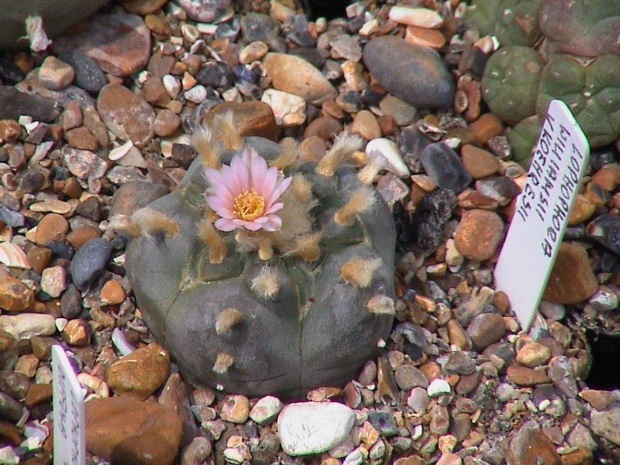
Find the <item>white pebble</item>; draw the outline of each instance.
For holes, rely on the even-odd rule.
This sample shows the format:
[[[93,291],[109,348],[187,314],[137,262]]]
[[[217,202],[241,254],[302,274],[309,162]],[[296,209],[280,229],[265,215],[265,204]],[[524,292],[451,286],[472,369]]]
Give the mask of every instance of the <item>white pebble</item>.
[[[273,89],[268,89],[264,91],[261,101],[268,104],[272,109],[278,125],[284,127],[296,126],[305,122],[306,117],[305,112],[306,108],[306,104],[303,98],[293,94]]]
[[[175,77],[169,74],[162,77],[163,84],[167,92],[171,98],[175,99],[178,95],[181,89],[181,85]]]
[[[451,388],[450,384],[446,381],[442,379],[434,379],[430,384],[427,389],[427,391],[430,397],[437,396],[443,394],[447,394],[451,392]]]
[[[5,331],[17,339],[26,339],[35,336],[49,336],[55,333],[56,329],[54,317],[46,314],[26,313],[22,313],[17,315],[0,315],[0,329]]]
[[[278,430],[283,450],[289,455],[294,456],[317,454],[327,451],[344,440],[353,427],[355,416],[353,410],[343,404],[335,403],[321,403],[308,402],[288,404],[281,412],[278,419]]]
[[[383,138],[378,138],[370,141],[367,145],[365,151],[366,155],[371,159],[371,154],[378,154],[383,156],[388,162],[387,170],[400,177],[405,177],[409,176],[409,170],[403,159],[399,149],[393,141]]]
[[[200,104],[206,99],[207,95],[207,91],[204,86],[199,84],[186,91],[185,91],[184,95],[185,99],[193,103]]]
[[[284,404],[277,398],[273,396],[266,396],[258,400],[248,415],[253,421],[262,426],[264,426],[272,422],[280,412]]]

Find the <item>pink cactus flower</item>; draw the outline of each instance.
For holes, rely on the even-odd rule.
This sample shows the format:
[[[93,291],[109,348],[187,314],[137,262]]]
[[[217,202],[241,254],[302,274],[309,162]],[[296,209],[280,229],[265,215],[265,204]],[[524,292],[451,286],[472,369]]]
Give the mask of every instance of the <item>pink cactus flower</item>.
[[[220,217],[214,224],[216,228],[222,231],[231,231],[241,227],[254,232],[262,229],[266,231],[276,231],[280,229],[282,224],[281,218],[274,213],[283,208],[283,203],[277,201],[293,180],[289,177],[278,180],[278,169],[274,167],[269,168],[266,161],[252,147],[244,148],[243,154],[234,156],[230,165],[222,165],[221,169],[205,169],[205,175],[211,186],[206,193],[206,202]]]

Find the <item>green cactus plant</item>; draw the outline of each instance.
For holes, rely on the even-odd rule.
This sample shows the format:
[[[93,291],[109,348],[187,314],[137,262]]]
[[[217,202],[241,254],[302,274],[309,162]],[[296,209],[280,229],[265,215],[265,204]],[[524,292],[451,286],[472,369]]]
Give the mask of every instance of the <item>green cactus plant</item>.
[[[524,168],[528,170],[532,156],[532,150],[541,132],[541,125],[540,120],[536,114],[526,118],[513,127],[510,132],[508,138],[512,153],[512,159],[521,165]]]
[[[560,99],[567,104],[587,137],[591,147],[597,147],[611,143],[620,135],[620,56],[607,54],[593,59],[570,55],[555,55],[549,60],[542,73],[536,105],[539,117],[544,117],[549,102],[554,99]]]
[[[481,35],[496,35],[502,46],[514,45],[533,46],[541,36],[538,24],[538,17],[540,5],[540,0],[474,0],[463,18],[466,23],[476,28]]]
[[[606,54],[613,54],[620,55],[620,40],[618,40],[618,31],[620,31],[620,1],[602,0],[575,1],[571,0],[547,0],[541,3],[539,18],[540,29],[546,38],[545,45],[548,54],[555,53],[569,53],[583,56],[594,57]]]
[[[482,94],[485,101],[494,114],[508,124],[514,124],[536,113],[536,101],[538,85],[544,64],[541,57],[534,49],[520,46],[510,46],[499,49],[487,62],[481,82]]]
[[[362,364],[377,354],[389,335],[394,315],[394,267],[395,229],[389,208],[369,182],[373,173],[340,163],[359,147],[360,140],[344,134],[319,163],[301,163],[295,159],[295,149],[257,137],[239,138],[222,120],[212,134],[223,134],[218,145],[208,132],[199,132],[194,143],[202,158],[195,159],[177,190],[128,217],[112,218],[113,227],[127,235],[126,270],[143,317],[157,340],[169,350],[186,380],[195,385],[208,386],[253,396],[276,392],[286,397],[304,395],[309,389],[322,385],[339,385],[354,377]],[[257,186],[234,197],[234,217],[227,218],[220,202],[239,181],[231,174],[246,161],[253,169],[265,161],[279,169],[278,184],[273,170],[253,182]],[[270,183],[281,197],[262,196],[260,189]],[[278,219],[267,213],[277,210]],[[264,227],[255,231],[260,220]],[[229,183],[218,183],[228,176]]]

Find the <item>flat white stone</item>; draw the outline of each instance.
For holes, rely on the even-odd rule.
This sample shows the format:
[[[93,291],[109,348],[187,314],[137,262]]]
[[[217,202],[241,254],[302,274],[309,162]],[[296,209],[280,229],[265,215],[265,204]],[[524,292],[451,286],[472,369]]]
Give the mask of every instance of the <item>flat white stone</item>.
[[[446,381],[442,379],[434,379],[430,384],[427,389],[428,395],[431,397],[437,396],[443,394],[447,394],[451,392],[451,388],[450,384]]]
[[[297,456],[322,453],[341,443],[352,429],[355,418],[353,410],[343,404],[335,403],[325,403],[307,402],[305,403],[294,403],[286,406],[281,412],[278,418],[278,430],[283,450],[291,456]]]
[[[285,127],[297,126],[305,122],[306,117],[305,113],[306,107],[305,101],[302,97],[286,92],[273,89],[268,89],[264,91],[261,101],[268,104],[272,109],[278,125]]]

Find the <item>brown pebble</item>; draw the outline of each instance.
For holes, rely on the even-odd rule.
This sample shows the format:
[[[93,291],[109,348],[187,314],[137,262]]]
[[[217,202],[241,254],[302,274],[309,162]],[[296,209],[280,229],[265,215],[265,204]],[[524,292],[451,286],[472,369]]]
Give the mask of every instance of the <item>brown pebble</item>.
[[[505,331],[505,324],[502,316],[494,313],[482,313],[473,319],[467,328],[467,333],[471,339],[473,344],[473,348],[477,350],[482,350],[493,343],[498,341],[502,338]]]
[[[65,137],[69,145],[77,149],[88,150],[93,151],[98,148],[98,140],[86,127],[82,126],[74,129],[71,129],[65,132]]]
[[[317,136],[324,140],[331,140],[333,136],[339,134],[343,128],[342,124],[337,120],[329,116],[323,116],[314,120],[309,124],[304,132],[304,138],[315,136]]]
[[[581,194],[577,194],[575,201],[569,216],[568,223],[569,226],[573,226],[584,222],[588,220],[594,213],[596,209],[596,204],[590,201],[585,195]]]
[[[31,306],[34,300],[34,295],[33,291],[19,280],[10,276],[4,276],[0,278],[0,308],[9,311],[15,312],[24,310]]]
[[[508,465],[532,465],[536,464],[553,465],[562,465],[562,461],[560,456],[557,452],[554,444],[539,428],[536,422],[526,422],[513,437],[506,455]]]
[[[491,153],[485,150],[479,148],[472,145],[466,144],[461,148],[461,154],[463,163],[467,171],[471,174],[474,179],[479,179],[496,173],[499,167],[499,163],[496,157]]]
[[[352,123],[349,127],[349,132],[353,134],[357,134],[367,140],[372,140],[381,137],[381,129],[374,115],[369,110],[362,110],[356,114]]]
[[[9,119],[0,120],[0,139],[7,142],[11,142],[17,139],[21,135],[22,129],[21,125],[17,121]]]
[[[29,407],[34,407],[34,406],[49,402],[52,398],[53,388],[52,384],[36,384],[32,383],[29,387],[25,397],[25,404]]]
[[[616,401],[616,396],[614,392],[602,390],[586,389],[579,392],[579,397],[583,398],[587,402],[596,410],[603,410]]]
[[[75,178],[71,177],[66,180],[64,185],[62,189],[62,192],[69,197],[73,199],[78,199],[82,193],[82,189],[78,181]]]
[[[90,341],[90,333],[88,324],[85,320],[79,319],[74,319],[69,321],[63,330],[61,335],[64,341],[70,345],[79,347],[86,346]]]
[[[248,397],[240,395],[229,395],[224,401],[220,412],[220,416],[222,420],[234,423],[241,424],[247,421],[250,410]]]
[[[100,296],[101,300],[105,303],[114,305],[122,303],[125,298],[125,292],[123,288],[117,280],[111,279],[104,284],[100,292]]]
[[[439,50],[445,45],[446,41],[445,37],[439,30],[426,28],[415,26],[408,26],[405,35],[405,40],[411,44],[429,47],[435,50]]]
[[[529,342],[519,349],[516,355],[516,359],[517,363],[530,368],[534,368],[547,363],[551,357],[551,352],[549,348],[537,342]]]
[[[87,225],[83,225],[66,235],[66,239],[73,248],[78,249],[82,247],[86,243],[93,239],[101,236],[102,231],[92,226]]]
[[[519,386],[532,386],[545,383],[549,383],[550,381],[549,377],[542,371],[535,370],[524,366],[516,365],[512,365],[507,368],[507,376],[510,381]]]
[[[216,106],[209,111],[203,120],[206,125],[210,125],[214,117],[231,112],[235,126],[242,137],[255,136],[263,137],[273,141],[277,140],[279,129],[277,125],[273,111],[269,105],[263,102],[255,101],[257,102],[225,102]]]
[[[144,348],[137,349],[129,354],[122,357],[111,365],[108,371],[106,380],[110,387],[116,394],[128,396],[138,400],[144,400],[164,384],[168,376],[170,367],[170,358],[168,352],[158,344],[153,343]]]
[[[480,209],[466,211],[458,225],[454,237],[455,245],[458,251],[467,258],[479,261],[483,261],[492,257],[495,253],[503,237],[504,231],[504,224],[501,218],[496,213]]]
[[[430,382],[436,379],[441,379],[441,367],[437,363],[433,362],[427,362],[418,367]]]
[[[34,242],[40,245],[45,245],[52,241],[62,241],[69,228],[69,224],[65,218],[59,214],[51,213],[44,216],[38,224],[34,236]]]
[[[471,350],[472,346],[471,340],[467,334],[458,321],[454,319],[450,319],[446,325],[448,333],[449,340],[451,345],[455,345],[463,350]]]
[[[486,144],[488,140],[493,137],[501,135],[503,131],[503,125],[500,119],[496,116],[490,113],[482,114],[475,122],[470,123],[469,127],[480,144]]]
[[[324,140],[317,136],[311,136],[303,139],[298,148],[299,154],[299,159],[304,162],[309,161],[313,161],[317,162],[321,160],[325,154],[327,146]]]
[[[82,111],[78,103],[74,100],[70,100],[65,107],[62,116],[62,128],[66,131],[71,129],[76,128],[82,125],[83,117]]]
[[[616,188],[620,182],[620,169],[608,167],[604,167],[596,172],[592,176],[592,182],[596,183],[605,190],[609,192],[613,192]]]
[[[162,137],[167,137],[173,135],[177,131],[181,124],[181,120],[179,116],[172,111],[168,109],[164,109],[157,112],[157,115],[155,119],[153,128],[156,135]]]
[[[555,264],[552,269],[550,277],[543,295],[543,299],[558,303],[567,304],[574,304],[583,301],[592,295],[598,288],[598,282],[592,270],[588,255],[584,247],[578,244],[561,242]]]
[[[573,450],[566,453],[561,456],[562,465],[592,465],[594,460],[593,453],[589,448],[584,446],[581,446],[574,450]]]

